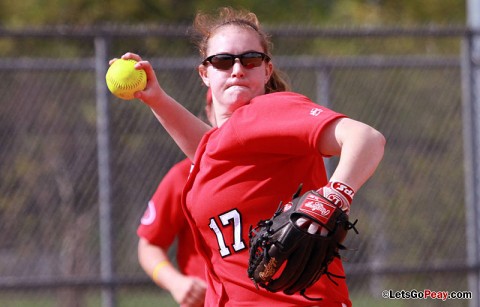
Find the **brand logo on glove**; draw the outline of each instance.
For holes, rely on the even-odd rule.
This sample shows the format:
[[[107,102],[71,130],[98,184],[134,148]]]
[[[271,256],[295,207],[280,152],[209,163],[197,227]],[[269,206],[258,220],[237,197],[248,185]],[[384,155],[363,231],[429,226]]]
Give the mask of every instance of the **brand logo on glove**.
[[[286,204],[285,204],[283,208],[283,212],[285,212],[291,209],[292,205],[292,203],[290,202]]]
[[[259,277],[263,280],[267,281],[275,274],[277,265],[277,261],[273,256],[268,263],[264,265],[264,269],[265,268],[263,272],[259,272]]]
[[[327,201],[312,195],[309,195],[303,202],[300,206],[298,210],[305,213],[323,223],[326,224],[330,218],[333,213],[335,209],[333,205],[328,203]]]
[[[304,207],[311,209],[313,211],[319,211],[319,213],[323,216],[328,216],[331,211],[324,207],[322,203],[310,201],[304,204]]]

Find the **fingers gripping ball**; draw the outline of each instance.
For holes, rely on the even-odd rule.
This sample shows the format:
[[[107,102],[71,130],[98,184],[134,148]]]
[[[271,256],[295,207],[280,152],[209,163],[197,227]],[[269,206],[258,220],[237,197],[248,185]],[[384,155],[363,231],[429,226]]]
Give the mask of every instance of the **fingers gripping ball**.
[[[134,99],[134,92],[141,91],[146,87],[147,79],[146,74],[144,70],[138,70],[134,68],[136,61],[131,59],[126,60],[124,59],[118,59],[110,66],[106,74],[106,80],[107,86],[111,93],[120,98],[126,100]]]

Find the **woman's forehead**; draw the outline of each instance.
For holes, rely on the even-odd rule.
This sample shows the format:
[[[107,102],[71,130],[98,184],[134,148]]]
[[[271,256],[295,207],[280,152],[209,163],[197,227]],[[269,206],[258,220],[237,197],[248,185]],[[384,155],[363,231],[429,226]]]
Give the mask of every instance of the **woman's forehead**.
[[[218,28],[213,32],[208,41],[208,51],[212,50],[216,50],[218,48],[233,48],[237,47],[242,48],[247,47],[241,45],[248,45],[249,49],[263,51],[261,47],[260,39],[258,33],[253,29],[241,26],[235,25],[227,25]]]

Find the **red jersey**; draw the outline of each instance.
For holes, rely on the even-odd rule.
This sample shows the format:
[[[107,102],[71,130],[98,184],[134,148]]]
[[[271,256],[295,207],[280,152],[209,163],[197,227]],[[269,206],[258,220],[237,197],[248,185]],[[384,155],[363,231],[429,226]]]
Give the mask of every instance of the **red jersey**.
[[[177,263],[180,270],[183,274],[200,277],[205,280],[205,265],[203,260],[195,250],[193,237],[181,206],[181,199],[182,191],[190,171],[191,163],[190,159],[185,159],[172,167],[160,183],[157,189],[149,203],[137,231],[138,236],[144,238],[152,244],[159,246],[166,250],[168,250],[175,238],[178,237]]]
[[[293,93],[282,92],[259,96],[235,111],[223,125],[208,132],[203,138],[197,150],[193,169],[185,186],[183,204],[195,238],[197,248],[207,262],[207,290],[205,306],[267,306],[271,303],[277,306],[334,306],[351,305],[345,279],[335,279],[337,286],[325,276],[305,292],[307,296],[324,299],[319,302],[310,301],[298,294],[289,296],[282,293],[273,293],[257,288],[247,275],[249,254],[248,233],[250,225],[256,225],[259,220],[271,218],[281,201],[289,201],[301,182],[304,192],[322,187],[328,182],[323,160],[318,149],[318,139],[325,126],[334,120],[345,116],[315,104],[305,96]],[[345,276],[341,260],[335,259],[328,270],[337,275]]]

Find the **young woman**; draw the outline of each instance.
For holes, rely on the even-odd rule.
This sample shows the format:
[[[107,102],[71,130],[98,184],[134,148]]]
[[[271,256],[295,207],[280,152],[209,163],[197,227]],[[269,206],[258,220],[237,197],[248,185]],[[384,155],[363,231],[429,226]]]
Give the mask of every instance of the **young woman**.
[[[326,275],[306,291],[309,297],[321,297],[323,301],[313,302],[298,294],[288,295],[281,292],[272,293],[256,287],[247,275],[248,257],[248,228],[262,219],[271,218],[280,201],[288,201],[302,182],[304,191],[315,190],[336,194],[341,201],[338,205],[348,213],[352,196],[372,175],[383,157],[385,141],[383,135],[371,127],[314,103],[304,96],[283,90],[287,88],[276,72],[270,52],[271,46],[254,13],[221,8],[218,15],[197,14],[194,25],[198,38],[197,44],[203,60],[198,69],[202,81],[212,92],[214,110],[218,127],[212,129],[187,111],[160,87],[150,63],[129,52],[122,57],[138,60],[136,68],[146,70],[148,81],[146,90],[135,93],[136,97],[148,105],[180,147],[192,160],[194,165],[183,193],[183,207],[194,235],[196,247],[206,262],[207,288],[205,306],[309,306],[351,306],[345,279],[336,279],[334,284]],[[327,178],[323,161],[323,156],[340,156],[339,163],[331,178]],[[335,259],[328,270],[336,275],[344,275],[341,259]],[[333,188],[335,182],[351,188],[352,192],[347,195]]]

